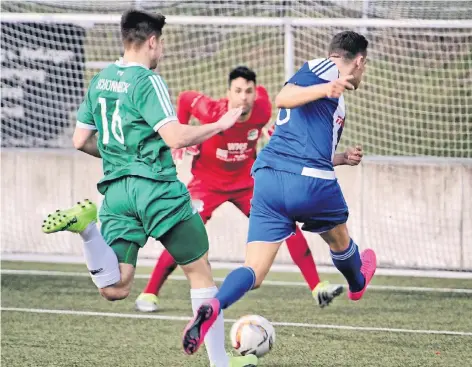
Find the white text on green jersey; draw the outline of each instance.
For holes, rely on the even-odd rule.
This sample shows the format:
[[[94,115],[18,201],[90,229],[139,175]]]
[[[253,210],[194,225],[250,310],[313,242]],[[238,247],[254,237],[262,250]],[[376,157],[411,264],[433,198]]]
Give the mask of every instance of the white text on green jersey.
[[[131,84],[126,82],[107,79],[99,79],[98,83],[97,84],[96,89],[110,91],[118,93],[126,93],[128,92],[128,88]]]

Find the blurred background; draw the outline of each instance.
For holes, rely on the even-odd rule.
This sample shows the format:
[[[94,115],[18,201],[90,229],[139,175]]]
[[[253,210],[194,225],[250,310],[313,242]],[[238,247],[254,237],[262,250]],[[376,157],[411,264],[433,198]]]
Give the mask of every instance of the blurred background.
[[[227,73],[236,65],[247,65],[257,72],[258,82],[266,86],[272,99],[289,77],[307,60],[325,56],[329,39],[340,30],[353,29],[364,33],[369,40],[368,68],[360,90],[347,94],[347,120],[339,150],[354,144],[362,144],[367,156],[360,168],[338,168],[338,176],[351,211],[350,230],[359,243],[377,250],[381,267],[427,269],[472,270],[472,93],[472,3],[468,1],[385,1],[379,0],[347,1],[67,1],[5,1],[1,2],[2,22],[1,88],[2,200],[2,253],[14,254],[80,256],[81,250],[76,239],[69,235],[43,236],[40,230],[41,216],[57,207],[66,206],[85,197],[100,201],[95,185],[101,174],[99,161],[71,150],[71,136],[75,123],[75,113],[90,79],[98,71],[122,55],[119,27],[120,14],[132,5],[168,15],[168,24],[164,30],[165,54],[158,71],[168,83],[173,100],[182,90],[195,89],[215,97],[225,96]],[[230,204],[224,204],[207,226],[213,246],[212,260],[240,261],[243,257],[247,222]],[[315,235],[308,235],[321,264],[331,264],[328,251]],[[153,241],[140,255],[154,259],[162,248]],[[189,160],[179,167],[182,180],[189,180]],[[290,264],[291,260],[284,249],[277,262]]]

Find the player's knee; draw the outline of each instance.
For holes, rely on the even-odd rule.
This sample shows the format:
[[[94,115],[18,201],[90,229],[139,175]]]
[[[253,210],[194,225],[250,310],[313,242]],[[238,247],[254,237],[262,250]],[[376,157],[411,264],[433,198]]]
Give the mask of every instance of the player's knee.
[[[255,276],[255,280],[254,285],[252,289],[256,289],[260,287],[267,273],[266,268],[259,265],[261,264],[254,263],[256,264],[247,261],[245,265],[246,266],[252,268],[254,272]]]
[[[191,288],[206,288],[214,286],[214,282],[208,257],[208,253],[205,253],[202,257],[190,263],[185,265],[180,265],[190,283]]]
[[[102,296],[103,297],[109,301],[113,301],[122,300],[128,297],[130,293],[130,287],[107,287],[105,288],[100,288],[99,291]]]
[[[273,244],[275,243],[260,243],[254,242],[249,244],[248,244],[246,256],[245,266],[252,268],[254,272],[255,276],[255,283],[253,289],[260,287],[271,267],[276,254],[281,243]]]

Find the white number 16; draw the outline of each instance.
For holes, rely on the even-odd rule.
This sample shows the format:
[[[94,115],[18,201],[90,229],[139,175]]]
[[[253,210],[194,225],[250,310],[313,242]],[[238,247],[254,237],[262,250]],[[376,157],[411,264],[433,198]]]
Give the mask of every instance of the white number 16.
[[[119,100],[116,100],[115,109],[112,116],[111,131],[113,136],[119,143],[124,144],[124,136],[122,126],[122,121],[119,115]],[[107,115],[107,108],[106,99],[102,97],[98,99],[101,106],[101,113],[103,129],[103,136],[102,141],[104,145],[108,145],[110,136],[109,131]]]

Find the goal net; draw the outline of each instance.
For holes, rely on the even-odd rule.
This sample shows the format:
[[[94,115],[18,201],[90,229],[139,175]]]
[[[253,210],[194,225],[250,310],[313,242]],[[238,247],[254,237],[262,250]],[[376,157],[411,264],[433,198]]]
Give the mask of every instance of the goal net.
[[[184,89],[197,89],[215,97],[225,95],[227,75],[231,68],[242,64],[253,68],[273,99],[289,75],[309,59],[325,56],[330,37],[338,31],[352,29],[365,33],[370,42],[367,71],[361,89],[347,95],[347,122],[339,149],[361,142],[368,157],[361,167],[341,167],[337,173],[352,213],[348,225],[352,236],[363,248],[371,247],[377,250],[380,266],[388,267],[464,270],[472,268],[472,125],[472,22],[465,16],[472,13],[470,2],[451,1],[445,11],[438,1],[406,1],[394,7],[391,1],[364,1],[161,1],[158,10],[154,1],[5,1],[1,2],[2,52],[1,60],[2,106],[1,232],[3,253],[61,254],[81,255],[79,240],[71,235],[44,236],[40,231],[42,216],[53,208],[66,206],[85,197],[100,200],[94,186],[100,175],[100,162],[71,151],[70,139],[75,123],[75,112],[91,77],[122,54],[119,27],[120,13],[133,4],[169,15],[165,31],[165,55],[159,68],[169,86],[173,100]],[[224,261],[239,261],[243,258],[247,219],[229,204],[223,204],[207,226],[211,242],[211,258]],[[306,234],[319,264],[331,264],[327,248],[316,235]],[[163,247],[151,240],[140,255],[155,258]],[[189,161],[179,168],[182,180],[189,180]],[[276,261],[289,264],[291,258],[283,248]],[[422,18],[408,20],[394,18]]]

